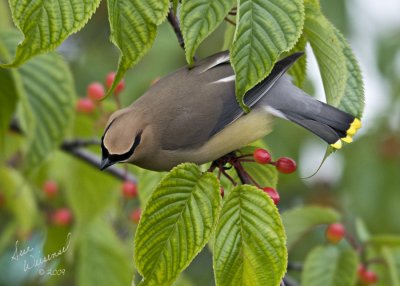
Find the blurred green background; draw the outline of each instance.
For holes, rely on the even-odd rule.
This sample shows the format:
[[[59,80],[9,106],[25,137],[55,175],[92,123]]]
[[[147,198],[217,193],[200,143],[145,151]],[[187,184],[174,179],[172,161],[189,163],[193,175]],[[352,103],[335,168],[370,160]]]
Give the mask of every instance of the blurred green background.
[[[296,175],[281,176],[278,187],[281,196],[280,211],[307,204],[332,206],[344,214],[345,221],[352,232],[356,218],[361,218],[372,233],[400,233],[400,20],[394,11],[400,11],[400,1],[388,1],[335,0],[322,0],[323,10],[330,20],[346,35],[360,63],[364,74],[366,98],[366,110],[363,129],[353,143],[330,157],[316,175],[308,179],[300,179],[311,175],[317,169],[323,157],[326,146],[311,134],[292,124],[277,119],[274,132],[265,139],[274,157],[287,156],[295,158],[300,168]],[[143,205],[148,193],[160,178],[162,174],[145,172],[133,167],[128,168],[139,180],[139,199],[126,200],[121,195],[122,182],[59,151],[46,161],[39,170],[23,179],[18,173],[0,172],[0,191],[6,188],[19,187],[24,198],[0,198],[0,285],[95,285],[93,281],[113,281],[115,286],[120,281],[129,281],[133,274],[133,236],[136,225],[129,218],[130,212]],[[86,87],[93,81],[103,82],[108,73],[116,69],[119,51],[110,43],[106,6],[103,1],[96,13],[83,30],[69,38],[59,49],[68,62],[73,74],[78,95],[82,97],[86,96]],[[169,24],[165,22],[160,28],[155,44],[142,61],[125,75],[126,88],[121,94],[122,106],[128,105],[148,89],[154,79],[161,77],[185,64],[184,55]],[[70,247],[60,260],[53,260],[57,267],[66,269],[65,275],[38,277],[22,269],[23,265],[10,261],[17,240],[43,254],[60,249],[64,244],[69,231],[72,237]],[[210,252],[206,248],[184,273],[177,285],[214,285]],[[98,111],[93,114],[77,114],[74,127],[68,137],[90,138],[100,136],[105,123],[103,117]],[[198,57],[204,57],[222,49],[225,23],[203,43],[198,52]],[[72,225],[65,227],[50,225],[48,217],[50,211],[61,207],[71,208],[75,220]],[[315,61],[309,52],[307,90],[322,99],[323,93]],[[323,241],[322,230],[310,234],[291,255],[290,259],[301,260],[312,246]],[[46,180],[53,180],[59,183],[60,196],[50,202],[43,197],[42,186]],[[14,158],[23,140],[20,135],[10,133],[6,145],[10,159]],[[7,2],[0,0],[0,27],[9,23]],[[109,111],[115,110],[115,104],[109,99],[102,107]],[[106,277],[102,271],[114,271],[116,277]],[[99,147],[91,147],[92,152],[99,152]],[[14,176],[15,180],[7,182],[8,176]]]

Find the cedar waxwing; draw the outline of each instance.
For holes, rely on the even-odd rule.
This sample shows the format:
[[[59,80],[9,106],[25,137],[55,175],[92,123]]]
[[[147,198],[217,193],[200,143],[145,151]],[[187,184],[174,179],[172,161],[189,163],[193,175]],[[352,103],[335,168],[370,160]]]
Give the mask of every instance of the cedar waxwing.
[[[237,102],[235,95],[235,74],[230,64],[228,52],[222,52],[197,62],[192,68],[184,67],[158,81],[142,96],[131,105],[112,114],[102,137],[102,159],[101,170],[118,162],[128,162],[149,170],[166,171],[183,162],[192,162],[201,164],[215,160],[254,141],[261,138],[270,132],[273,116],[280,117],[296,123],[312,132],[337,149],[341,148],[343,142],[351,142],[354,134],[361,126],[360,121],[353,116],[336,108],[316,100],[294,85],[285,73],[303,53],[296,53],[277,62],[269,76],[249,91],[244,97],[244,101],[252,110],[246,115]]]

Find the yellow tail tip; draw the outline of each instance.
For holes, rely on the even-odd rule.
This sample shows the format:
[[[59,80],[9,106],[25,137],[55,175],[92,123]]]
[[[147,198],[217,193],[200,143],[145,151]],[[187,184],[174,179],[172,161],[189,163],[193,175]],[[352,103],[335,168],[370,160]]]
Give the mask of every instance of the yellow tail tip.
[[[362,126],[362,125],[361,121],[357,118],[355,118],[352,124],[357,130],[361,128]]]
[[[342,141],[348,143],[352,143],[353,141],[352,137],[349,135],[345,136],[347,137],[341,138]]]
[[[335,142],[336,143],[330,144],[333,148],[337,149],[341,149],[342,147],[342,142],[340,139]]]
[[[357,118],[355,118],[346,132],[347,136],[348,138],[348,136],[352,137],[355,133],[356,135],[357,130],[361,128],[362,126],[362,125],[361,121]]]

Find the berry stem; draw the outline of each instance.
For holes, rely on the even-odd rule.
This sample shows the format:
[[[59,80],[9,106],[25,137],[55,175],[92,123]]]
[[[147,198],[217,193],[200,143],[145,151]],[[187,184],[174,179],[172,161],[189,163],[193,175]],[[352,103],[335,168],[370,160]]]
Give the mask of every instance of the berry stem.
[[[219,169],[225,177],[227,177],[230,182],[235,186],[238,184],[234,181],[234,180],[223,168],[219,168]]]
[[[246,155],[241,155],[236,158],[240,160],[242,159],[245,158],[251,158],[254,156],[251,154],[244,154]],[[251,160],[251,162],[254,162],[254,160]]]
[[[375,257],[377,258],[368,259],[370,260],[365,261],[364,265],[367,267],[371,264],[382,264],[386,265],[387,264],[385,260],[379,257]]]
[[[251,163],[256,162],[254,160],[250,159],[240,159],[240,162],[247,162]]]
[[[354,237],[350,233],[346,233],[345,237],[348,242],[353,248],[356,252],[361,253],[362,253],[363,249],[362,245],[359,245]]]

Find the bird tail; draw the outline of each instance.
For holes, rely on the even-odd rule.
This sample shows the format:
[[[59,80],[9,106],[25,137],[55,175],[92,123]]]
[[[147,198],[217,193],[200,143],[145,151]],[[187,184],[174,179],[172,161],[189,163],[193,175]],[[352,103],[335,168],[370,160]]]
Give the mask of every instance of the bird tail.
[[[342,148],[342,141],[348,143],[352,142],[354,135],[361,126],[360,120],[349,114],[339,109],[319,101],[310,96],[300,89],[294,86],[288,76],[282,76],[273,86],[270,90],[267,95],[262,98],[260,103],[268,112],[293,122],[307,129],[325,141],[336,149]]]

